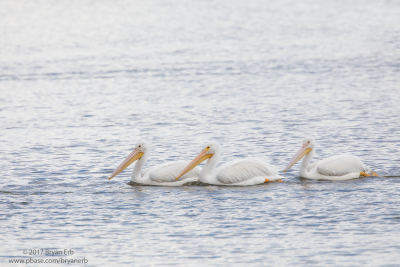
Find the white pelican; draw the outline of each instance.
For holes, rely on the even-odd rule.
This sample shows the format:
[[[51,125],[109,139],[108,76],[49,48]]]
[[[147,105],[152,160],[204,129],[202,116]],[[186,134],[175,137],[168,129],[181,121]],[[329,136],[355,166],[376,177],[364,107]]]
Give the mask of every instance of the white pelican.
[[[304,157],[300,167],[300,176],[305,178],[312,179],[340,180],[344,180],[358,178],[361,176],[378,176],[375,172],[371,171],[358,157],[344,154],[330,157],[326,159],[310,164],[310,162],[315,154],[316,144],[315,139],[310,137],[304,139],[301,147],[290,161],[286,167],[285,172],[293,166],[298,161],[303,157]]]
[[[188,163],[190,161],[181,161],[169,162],[144,170],[141,176],[141,171],[147,160],[148,159],[150,147],[148,143],[143,141],[140,141],[136,144],[134,149],[112,174],[109,178],[109,180],[116,176],[131,164],[137,160],[131,176],[131,181],[137,183],[149,185],[174,186],[179,186],[185,183],[197,181],[201,168],[199,167],[193,170],[186,175],[181,177],[181,179],[177,180],[175,178]]]
[[[201,151],[177,177],[176,179],[178,179],[190,171],[202,162],[208,159],[199,176],[199,181],[203,183],[218,185],[222,185],[245,186],[259,184],[267,182],[278,181],[283,177],[279,176],[274,168],[269,164],[258,158],[248,158],[229,162],[215,169],[220,157],[220,146],[218,142],[207,142]]]

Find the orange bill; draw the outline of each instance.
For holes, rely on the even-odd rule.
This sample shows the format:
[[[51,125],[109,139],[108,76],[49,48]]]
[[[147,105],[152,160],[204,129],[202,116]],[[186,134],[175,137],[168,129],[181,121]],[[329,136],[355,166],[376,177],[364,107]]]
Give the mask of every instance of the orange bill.
[[[178,176],[176,179],[177,180],[182,176],[189,172],[190,171],[202,162],[206,160],[211,157],[212,157],[213,154],[206,154],[206,151],[204,150],[202,150],[185,168]]]
[[[307,154],[312,150],[311,148],[307,148],[308,144],[308,142],[301,147],[295,155],[290,161],[286,167],[284,171],[284,172],[291,168],[294,164]]]
[[[139,151],[135,148],[127,157],[116,169],[109,178],[109,180],[110,180],[121,172],[125,169],[131,164],[135,161],[142,157],[144,153],[142,152],[137,152]]]

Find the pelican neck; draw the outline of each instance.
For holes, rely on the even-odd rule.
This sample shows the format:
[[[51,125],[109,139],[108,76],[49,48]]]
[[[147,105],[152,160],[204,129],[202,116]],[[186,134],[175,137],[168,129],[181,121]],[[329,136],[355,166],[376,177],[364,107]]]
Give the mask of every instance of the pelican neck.
[[[211,178],[212,171],[214,170],[216,166],[219,161],[220,156],[220,152],[218,151],[210,157],[205,165],[199,175],[199,181],[204,183],[208,183]]]
[[[308,172],[309,174],[308,167],[311,161],[314,156],[315,152],[315,149],[312,149],[304,158],[302,161],[300,168],[300,176],[305,177]]]
[[[133,182],[137,182],[142,178],[141,173],[141,171],[146,163],[148,159],[148,152],[144,152],[144,153],[142,157],[138,159],[133,170],[131,177],[131,181]]]

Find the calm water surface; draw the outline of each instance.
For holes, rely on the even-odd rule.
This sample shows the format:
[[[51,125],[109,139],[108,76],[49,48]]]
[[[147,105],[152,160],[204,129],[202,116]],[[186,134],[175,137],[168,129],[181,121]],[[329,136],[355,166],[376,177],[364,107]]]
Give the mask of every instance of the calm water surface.
[[[74,254],[63,259],[86,258],[89,262],[83,266],[123,264],[133,266],[294,266],[400,266],[400,1],[394,1],[224,1],[21,1],[3,0],[0,4],[0,172],[0,265],[9,266],[9,259],[27,258],[22,249],[74,249]],[[273,165],[282,170],[299,147],[303,138],[310,135],[317,139],[317,159],[343,153],[350,153],[359,157],[383,177],[337,182],[308,180],[298,177],[299,163],[286,173],[284,182],[247,187],[223,187],[194,184],[178,188],[129,185],[131,167],[109,182],[107,178],[141,138],[153,146],[147,167],[167,161],[194,158],[205,140],[218,140],[222,147],[222,163],[247,156],[269,157]],[[34,259],[61,258],[42,255]]]

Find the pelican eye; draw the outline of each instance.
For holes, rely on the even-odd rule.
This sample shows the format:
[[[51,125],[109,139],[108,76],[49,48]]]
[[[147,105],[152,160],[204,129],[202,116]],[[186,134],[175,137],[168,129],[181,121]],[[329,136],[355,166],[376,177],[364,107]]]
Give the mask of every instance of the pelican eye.
[[[210,146],[207,146],[205,150],[208,151],[210,148]]]
[[[141,145],[138,146],[141,147]]]
[[[307,142],[310,143],[310,141]]]

